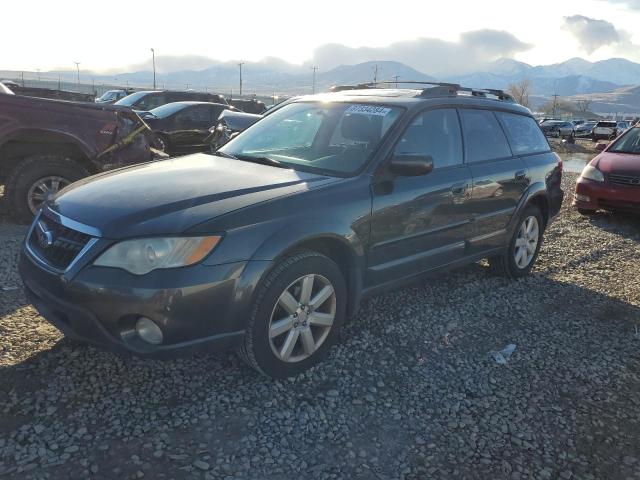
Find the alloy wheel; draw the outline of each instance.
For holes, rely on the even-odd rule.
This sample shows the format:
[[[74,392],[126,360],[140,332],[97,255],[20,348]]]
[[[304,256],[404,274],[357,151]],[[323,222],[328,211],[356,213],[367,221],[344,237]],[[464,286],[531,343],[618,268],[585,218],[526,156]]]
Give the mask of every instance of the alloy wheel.
[[[515,242],[514,257],[516,265],[521,269],[525,268],[530,264],[534,257],[539,240],[539,226],[537,218],[534,216],[530,216],[525,218],[521,225]]]
[[[27,199],[29,207],[32,213],[35,214],[46,200],[71,183],[69,180],[59,176],[48,176],[38,179],[29,189],[27,195]]]
[[[268,330],[270,345],[273,352],[281,361],[293,363],[307,359],[315,353],[326,340],[334,323],[336,312],[336,295],[334,287],[328,279],[321,275],[315,274],[309,274],[299,278],[290,284],[280,295],[272,312]]]

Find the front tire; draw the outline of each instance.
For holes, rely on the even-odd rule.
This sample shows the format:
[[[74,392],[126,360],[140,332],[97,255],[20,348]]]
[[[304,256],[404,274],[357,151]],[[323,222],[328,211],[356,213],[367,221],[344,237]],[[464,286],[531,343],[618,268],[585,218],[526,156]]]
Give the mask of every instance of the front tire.
[[[27,223],[31,221],[34,215],[41,206],[49,197],[68,185],[89,175],[87,171],[72,159],[59,155],[34,155],[26,158],[16,165],[5,182],[7,204],[12,215],[17,221]]]
[[[491,268],[498,274],[511,278],[519,278],[528,275],[533,267],[537,258],[542,243],[544,228],[544,221],[540,209],[534,205],[528,205],[520,217],[516,228],[513,234],[506,252],[502,255],[490,258],[489,261]]]
[[[296,375],[308,369],[322,360],[337,339],[345,317],[347,298],[346,284],[340,268],[331,259],[317,252],[301,251],[282,260],[267,276],[258,289],[246,330],[244,342],[239,351],[241,357],[253,368],[265,375],[276,378],[284,378]]]

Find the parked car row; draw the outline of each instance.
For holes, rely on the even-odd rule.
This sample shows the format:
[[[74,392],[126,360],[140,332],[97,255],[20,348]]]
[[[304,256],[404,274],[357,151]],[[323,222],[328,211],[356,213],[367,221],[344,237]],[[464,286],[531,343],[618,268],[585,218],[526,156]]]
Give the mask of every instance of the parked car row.
[[[573,141],[576,138],[589,138],[593,141],[603,140],[611,140],[628,129],[631,125],[625,121],[614,121],[604,120],[600,121],[590,120],[578,120],[568,121],[545,118],[541,120],[540,125],[546,137],[550,137],[566,139]]]
[[[37,192],[40,202],[21,251],[20,270],[28,299],[45,318],[69,336],[107,348],[147,356],[169,355],[187,350],[237,348],[244,360],[258,371],[274,377],[292,376],[318,363],[338,338],[342,324],[357,311],[361,299],[424,275],[487,258],[492,268],[511,279],[528,275],[536,260],[545,231],[561,208],[562,163],[530,112],[499,91],[466,89],[444,84],[419,90],[347,89],[333,93],[290,99],[261,115],[242,113],[226,103],[184,100],[133,113],[131,106],[88,105],[85,113],[69,102],[38,103],[37,110],[75,115],[77,126],[106,137],[97,157],[122,154],[139,134],[149,143],[152,128],[165,151],[207,150],[209,142],[217,144],[212,155],[199,154],[132,166],[67,185],[49,177],[59,191]],[[576,207],[584,214],[603,208],[636,209],[640,190],[640,126],[627,130],[584,169],[576,187]],[[56,129],[50,125],[25,144],[45,138]],[[32,169],[44,161],[41,155],[26,164]],[[50,117],[48,123],[68,122],[67,117]],[[12,105],[13,96],[3,95],[0,104]],[[597,122],[591,132],[608,126]],[[78,119],[95,116],[94,124]],[[557,125],[559,136],[569,126]]]

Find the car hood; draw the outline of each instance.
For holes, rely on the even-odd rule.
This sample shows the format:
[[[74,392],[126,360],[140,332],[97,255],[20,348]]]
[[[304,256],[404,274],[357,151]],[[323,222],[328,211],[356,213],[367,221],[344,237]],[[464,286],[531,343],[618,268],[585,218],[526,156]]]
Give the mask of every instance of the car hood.
[[[601,171],[605,173],[619,172],[624,173],[640,173],[640,155],[603,152],[594,159],[592,163],[595,166]]]
[[[61,191],[50,203],[48,208],[77,222],[97,228],[104,237],[116,239],[145,235],[181,233],[193,226],[233,211],[282,196],[300,193],[340,179],[204,154],[196,154],[179,158],[138,165],[90,177],[75,183]]]

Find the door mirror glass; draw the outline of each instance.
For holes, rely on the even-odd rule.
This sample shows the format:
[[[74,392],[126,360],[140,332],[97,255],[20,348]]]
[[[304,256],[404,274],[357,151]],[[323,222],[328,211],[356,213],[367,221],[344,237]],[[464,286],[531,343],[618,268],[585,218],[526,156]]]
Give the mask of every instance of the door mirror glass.
[[[406,154],[397,154],[392,157],[389,165],[390,171],[398,175],[405,176],[420,176],[430,173],[433,169],[433,159],[431,156]]]

